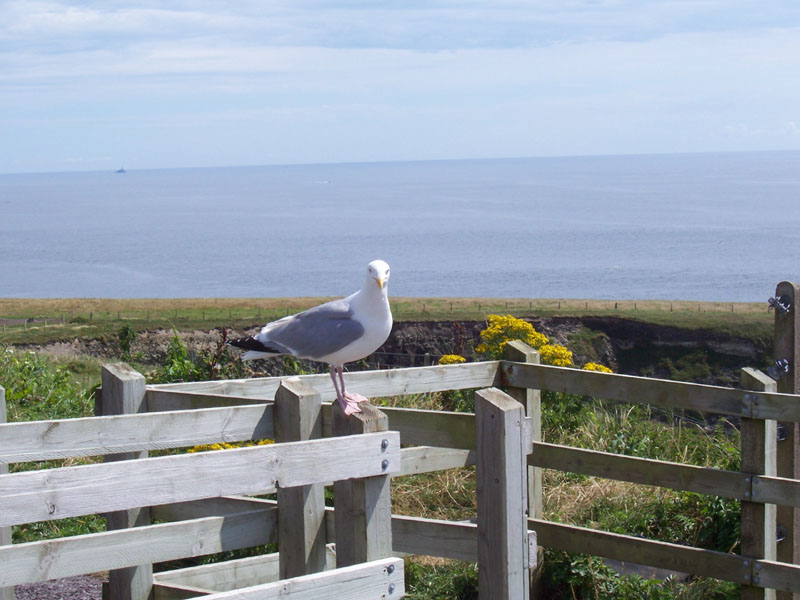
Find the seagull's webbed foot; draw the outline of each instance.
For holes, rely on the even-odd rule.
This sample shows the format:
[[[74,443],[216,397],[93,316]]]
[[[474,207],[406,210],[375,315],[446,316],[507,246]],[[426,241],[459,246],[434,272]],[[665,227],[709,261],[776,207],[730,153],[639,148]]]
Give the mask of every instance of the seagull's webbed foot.
[[[337,401],[345,415],[349,415],[361,412],[358,404],[367,400],[367,398],[358,394],[351,394],[346,392],[342,371],[342,367],[334,367],[332,364],[330,374],[336,393]]]
[[[343,403],[340,399],[340,405],[346,415],[360,413],[362,409],[357,404],[368,401],[368,398],[359,394],[349,393],[345,393],[343,399]]]

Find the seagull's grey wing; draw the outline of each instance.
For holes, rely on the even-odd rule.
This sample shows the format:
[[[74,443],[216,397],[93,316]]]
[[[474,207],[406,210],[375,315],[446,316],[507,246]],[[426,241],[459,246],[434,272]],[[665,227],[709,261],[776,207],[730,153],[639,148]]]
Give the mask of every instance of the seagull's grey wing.
[[[361,323],[354,318],[349,303],[343,300],[336,300],[308,310],[293,316],[270,330],[265,337],[272,342],[290,350],[293,355],[303,358],[320,359],[348,345],[363,335],[364,329]]]

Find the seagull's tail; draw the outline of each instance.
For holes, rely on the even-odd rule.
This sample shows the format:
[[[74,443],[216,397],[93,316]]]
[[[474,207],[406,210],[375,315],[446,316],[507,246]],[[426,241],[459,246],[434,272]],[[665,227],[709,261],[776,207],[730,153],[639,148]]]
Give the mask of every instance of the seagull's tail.
[[[253,336],[246,337],[227,341],[228,345],[248,350],[241,355],[241,360],[249,360],[282,354],[278,348],[271,347],[265,344]]]

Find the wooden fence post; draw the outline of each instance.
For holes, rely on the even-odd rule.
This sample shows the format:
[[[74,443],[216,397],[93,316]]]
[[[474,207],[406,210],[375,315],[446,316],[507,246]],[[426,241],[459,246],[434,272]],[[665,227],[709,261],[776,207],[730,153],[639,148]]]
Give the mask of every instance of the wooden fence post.
[[[741,422],[741,472],[750,474],[776,476],[777,421],[742,417]],[[776,505],[742,501],[741,552],[742,556],[754,559],[776,560]],[[776,392],[776,382],[762,372],[745,367],[741,374],[741,388],[758,392]],[[741,600],[776,600],[775,591],[754,586],[743,586],[741,592]],[[758,500],[758,485],[752,486],[752,500]],[[753,583],[758,583],[756,573]]]
[[[526,460],[529,443],[525,431],[523,407],[514,399],[494,387],[476,392],[477,499],[478,503],[478,564],[479,598],[483,600],[527,600],[529,596],[528,538],[526,513],[527,509]]]
[[[284,579],[324,571],[326,562],[326,544],[324,484],[287,488],[278,487],[278,533],[280,578]],[[322,438],[322,417],[320,396],[309,385],[298,380],[283,379],[275,395],[274,414],[276,442],[302,441]]]
[[[541,391],[533,389],[504,386],[506,393],[519,402],[525,407],[525,415],[530,418],[531,426],[531,440],[537,442],[542,441],[541,406]],[[528,518],[542,518],[543,512],[543,497],[542,468],[529,466],[527,474]],[[520,340],[514,340],[507,343],[504,350],[504,358],[509,361],[539,364],[540,360],[539,352]],[[537,584],[541,570],[541,566],[531,570],[531,597],[537,597]],[[537,550],[537,565],[542,565],[543,553],[544,549],[540,546]]]
[[[12,542],[12,527],[2,527],[0,530],[0,546],[5,545],[10,545]],[[6,423],[7,419],[6,413],[5,390],[0,385],[0,424]],[[4,588],[0,588],[0,600],[14,600],[15,596],[13,587],[8,587]],[[0,463],[0,474],[4,474],[8,473],[8,463]]]
[[[392,556],[390,477],[386,475],[334,482],[334,515],[336,546],[336,563],[338,568]],[[337,402],[332,403],[333,436],[343,436],[384,431],[388,430],[388,417],[378,409],[366,402],[359,404],[362,412],[346,416]]]
[[[102,365],[102,415],[132,414],[146,412],[145,399],[146,382],[144,377],[124,363]],[[103,600],[146,600],[153,597],[153,584],[152,563],[110,571],[108,585],[103,587]],[[150,525],[150,507],[141,507],[136,509],[107,513],[107,530],[124,529],[139,526]],[[147,451],[105,455],[105,461],[109,462],[147,457]]]
[[[797,394],[800,390],[800,366],[797,361],[800,350],[800,322],[797,318],[797,303],[800,299],[800,286],[791,282],[784,281],[777,284],[775,298],[782,301],[783,306],[789,306],[787,311],[776,305],[774,327],[774,355],[776,360],[788,360],[789,372],[777,380],[777,388],[780,393]],[[777,476],[792,479],[800,479],[800,423],[789,422],[778,424],[783,434],[779,439],[777,453]],[[777,546],[777,561],[796,564],[800,563],[800,511],[792,507],[779,506],[777,512],[777,522],[784,539]],[[800,595],[780,592],[776,595],[779,600],[793,599],[798,600]]]

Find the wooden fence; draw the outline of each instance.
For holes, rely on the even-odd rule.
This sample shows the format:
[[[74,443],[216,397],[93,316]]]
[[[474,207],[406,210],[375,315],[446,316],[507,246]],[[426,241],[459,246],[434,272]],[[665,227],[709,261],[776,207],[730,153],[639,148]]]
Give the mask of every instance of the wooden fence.
[[[152,385],[123,365],[105,367],[98,417],[0,425],[0,463],[105,455],[108,463],[0,475],[0,533],[15,524],[111,510],[106,533],[0,547],[0,587],[111,568],[108,597],[119,598],[217,598],[267,598],[290,589],[300,597],[402,597],[402,567],[388,555],[420,554],[478,562],[481,598],[527,598],[529,571],[536,566],[535,544],[741,583],[744,598],[790,598],[800,592],[795,513],[800,505],[800,480],[796,474],[800,407],[796,365],[798,328],[793,315],[798,286],[778,287],[790,309],[776,314],[776,356],[790,361],[789,375],[776,381],[755,370],[744,369],[742,390],[539,365],[536,352],[517,342],[509,344],[505,361],[350,373],[347,386],[371,397],[476,388],[476,414],[366,407],[364,414],[344,418],[334,403],[334,389],[328,375]],[[546,521],[541,512],[541,468],[555,469],[742,500],[742,554],[718,552]],[[605,453],[541,442],[541,390],[736,416],[742,421],[742,467],[738,472]],[[478,468],[478,522],[454,522],[390,515],[388,478],[475,464]],[[152,563],[278,542],[279,553],[153,574]],[[278,439],[279,444],[216,452],[147,458],[147,451],[264,438]],[[322,485],[335,484],[334,511],[323,504]],[[342,587],[368,581],[369,588],[345,596]],[[277,491],[277,501],[257,497]]]

